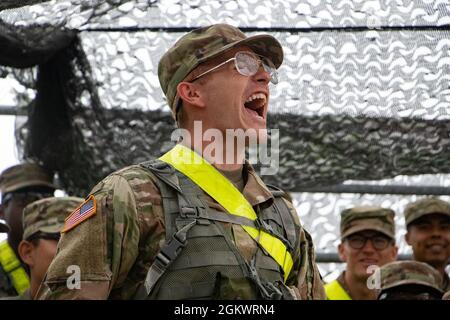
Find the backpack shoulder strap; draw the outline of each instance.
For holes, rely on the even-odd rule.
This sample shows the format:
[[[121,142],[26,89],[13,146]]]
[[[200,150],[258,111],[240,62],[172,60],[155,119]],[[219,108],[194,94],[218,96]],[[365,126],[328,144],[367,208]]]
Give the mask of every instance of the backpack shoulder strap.
[[[177,175],[176,174],[175,169],[166,163],[158,159],[151,160],[142,163],[139,165],[152,173],[153,180],[160,192],[163,206],[166,232],[166,241],[168,241],[176,231],[175,221],[174,217],[176,217],[179,213],[178,194],[182,192]]]
[[[174,168],[168,164],[158,159],[154,159],[149,161],[143,162],[139,164],[142,167],[149,170],[158,178],[163,181],[168,185],[179,192],[181,192],[181,190],[176,172]]]
[[[292,248],[295,248],[299,243],[299,229],[300,227],[292,215],[297,213],[292,211],[292,207],[291,209],[286,203],[286,201],[291,201],[289,196],[281,189],[272,185],[267,184],[267,186],[271,192],[274,198],[274,202],[273,206],[275,210],[279,215],[285,231],[286,232],[287,240]]]

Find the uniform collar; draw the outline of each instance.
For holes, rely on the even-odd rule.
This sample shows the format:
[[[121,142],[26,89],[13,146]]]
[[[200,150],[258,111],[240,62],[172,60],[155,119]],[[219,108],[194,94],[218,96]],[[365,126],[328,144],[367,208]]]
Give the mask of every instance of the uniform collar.
[[[247,175],[245,185],[242,193],[244,196],[253,207],[259,205],[264,208],[270,206],[273,202],[273,197],[271,192],[270,192],[265,184],[257,174],[251,164],[246,160],[244,164],[244,168],[243,172]]]

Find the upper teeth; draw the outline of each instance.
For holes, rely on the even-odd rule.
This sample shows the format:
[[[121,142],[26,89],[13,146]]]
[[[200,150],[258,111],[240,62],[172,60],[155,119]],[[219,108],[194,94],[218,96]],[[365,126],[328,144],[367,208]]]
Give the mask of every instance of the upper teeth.
[[[266,96],[262,93],[258,93],[251,95],[245,102],[245,103],[253,101],[255,99],[263,99],[265,103],[266,99]]]

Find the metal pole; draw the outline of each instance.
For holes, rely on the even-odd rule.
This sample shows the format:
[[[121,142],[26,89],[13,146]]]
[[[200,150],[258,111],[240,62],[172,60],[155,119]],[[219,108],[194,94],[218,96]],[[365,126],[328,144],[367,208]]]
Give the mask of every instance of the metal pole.
[[[0,105],[0,115],[27,115],[27,109],[26,107],[22,107],[8,106]]]
[[[342,263],[342,262],[339,257],[338,253],[325,253],[317,252],[316,255],[316,262],[319,263]],[[397,260],[411,260],[413,259],[411,254],[399,254],[397,258]]]
[[[336,193],[379,194],[388,194],[411,195],[450,195],[450,188],[437,186],[416,186],[394,185],[377,185],[355,184],[340,184],[342,185],[321,186],[301,187],[303,186],[297,187],[290,191],[297,192],[320,193]]]

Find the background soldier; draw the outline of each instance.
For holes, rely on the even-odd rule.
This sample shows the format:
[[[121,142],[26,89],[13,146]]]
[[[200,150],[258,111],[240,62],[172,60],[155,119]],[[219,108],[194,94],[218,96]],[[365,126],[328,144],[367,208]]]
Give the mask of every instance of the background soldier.
[[[52,175],[38,165],[33,163],[24,163],[9,168],[3,171],[0,176],[0,189],[2,196],[2,202],[0,206],[0,218],[4,219],[10,228],[7,239],[0,244],[0,296],[14,296],[23,293],[29,286],[29,278],[26,272],[23,264],[18,255],[18,246],[22,238],[23,233],[22,220],[22,213],[25,206],[30,203],[41,198],[53,196],[55,188],[52,182],[53,180]]]
[[[23,239],[19,245],[19,254],[23,262],[29,267],[30,281],[30,288],[19,296],[6,298],[8,299],[31,300],[35,296],[48,268],[56,253],[61,230],[64,224],[65,218],[73,211],[83,203],[84,199],[75,197],[52,197],[36,201],[26,206],[23,213]]]
[[[58,253],[49,268],[42,293],[43,298],[76,299],[254,299],[325,298],[322,283],[316,264],[311,237],[300,225],[295,209],[280,190],[266,186],[247,162],[224,164],[200,158],[209,141],[184,141],[158,160],[125,168],[110,175],[93,188],[88,199],[81,208],[83,215],[77,220],[72,216],[66,221]],[[201,140],[206,129],[215,129],[225,134],[225,129],[260,130],[265,129],[269,94],[269,81],[276,82],[276,69],[282,64],[283,52],[280,43],[270,35],[247,37],[238,29],[228,25],[221,24],[195,30],[185,35],[170,48],[160,61],[158,70],[160,82],[172,111],[180,126],[193,135],[194,120],[202,122]],[[79,264],[81,271],[81,290],[66,289],[67,266],[71,264]],[[245,154],[240,150],[221,150],[223,155],[233,151],[233,158]],[[184,157],[200,159],[198,166],[193,162],[178,161]],[[200,149],[192,150],[200,142]]]
[[[412,246],[414,260],[427,263],[435,268],[441,275],[443,279],[442,288],[445,291],[450,290],[450,279],[445,269],[450,257],[450,204],[436,197],[425,198],[409,204],[405,209],[404,213],[407,230],[405,237],[407,243]]]
[[[427,264],[416,261],[396,261],[382,266],[379,271],[381,288],[378,296],[378,300],[441,300],[443,293],[440,287],[442,282],[439,272]]]
[[[328,299],[333,300],[369,300],[376,299],[376,292],[372,289],[368,287],[367,281],[371,273],[368,268],[374,265],[381,266],[396,259],[398,249],[395,244],[395,229],[394,216],[395,214],[393,210],[379,207],[361,206],[345,210],[341,212],[341,220],[340,224],[341,242],[338,247],[339,256],[342,261],[346,262],[346,268],[337,279],[325,285],[325,288]]]

